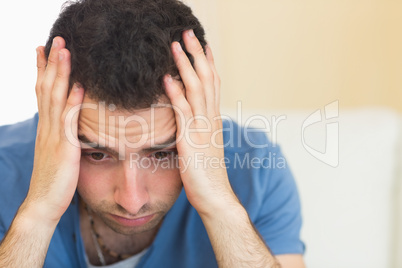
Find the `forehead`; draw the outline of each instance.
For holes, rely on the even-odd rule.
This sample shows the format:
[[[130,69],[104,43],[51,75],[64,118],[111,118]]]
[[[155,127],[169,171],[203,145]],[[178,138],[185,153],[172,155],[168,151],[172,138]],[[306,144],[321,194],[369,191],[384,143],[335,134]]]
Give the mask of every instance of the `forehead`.
[[[85,96],[80,114],[78,126],[78,135],[84,135],[94,142],[102,143],[101,140],[108,139],[118,140],[124,138],[131,142],[135,142],[141,140],[149,140],[153,137],[156,139],[162,139],[170,137],[176,132],[176,125],[174,113],[169,102],[164,99],[149,108],[132,110],[129,111],[116,108],[114,105],[106,105],[102,102],[97,102]]]

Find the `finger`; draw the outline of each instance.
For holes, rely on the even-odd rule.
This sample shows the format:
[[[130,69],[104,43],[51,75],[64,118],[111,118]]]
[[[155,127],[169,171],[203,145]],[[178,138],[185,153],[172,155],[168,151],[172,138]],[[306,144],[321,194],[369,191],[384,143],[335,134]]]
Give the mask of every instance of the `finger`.
[[[213,72],[207,59],[203,49],[199,41],[195,35],[193,30],[191,29],[183,32],[183,39],[185,46],[187,50],[194,58],[194,68],[203,86],[204,92],[206,99],[207,108],[211,107],[214,108],[215,99],[214,78]]]
[[[41,46],[40,46],[36,49],[37,57],[37,80],[35,88],[36,94],[38,98],[38,95],[42,79],[45,72],[47,62],[45,57],[45,53],[44,51],[45,47]]]
[[[190,62],[187,56],[181,47],[180,43],[176,42],[173,42],[172,47],[172,51],[175,62],[186,90],[186,96],[191,108],[194,115],[206,115],[206,104],[204,91],[203,86],[195,71]]]
[[[215,97],[215,104],[216,111],[219,115],[220,107],[220,91],[221,81],[215,66],[213,54],[209,44],[206,47],[206,57],[211,68],[213,72],[214,77]]]
[[[66,137],[70,143],[75,145],[79,147],[80,145],[77,137],[78,129],[78,122],[80,111],[84,97],[84,89],[76,84],[74,84],[71,91],[66,103],[65,109],[64,109],[62,117],[64,122],[64,127],[60,129],[65,132],[61,133],[61,137]]]
[[[213,77],[213,74],[204,52],[203,48],[195,35],[193,30],[191,29],[183,32],[183,39],[185,46],[186,50],[194,57],[194,68],[198,76],[203,83],[212,81]]]
[[[179,81],[174,80],[170,75],[166,75],[164,78],[165,90],[168,97],[173,107],[175,114],[176,121],[177,127],[177,133],[180,135],[185,127],[186,122],[188,122],[193,116],[192,109],[185,96],[184,91],[181,86]]]
[[[56,124],[60,122],[60,117],[65,107],[68,93],[69,84],[69,80],[71,68],[70,52],[64,48],[59,50],[59,60],[58,62],[56,78],[54,82],[53,89],[51,93],[51,112],[52,122],[56,123]]]
[[[46,68],[46,60],[44,50],[45,49],[43,46],[39,46],[36,50],[37,56],[37,79],[35,87],[36,98],[37,100],[37,105],[39,114],[42,114],[41,104],[40,99],[41,98],[40,93],[41,82]],[[42,123],[43,117],[39,119]]]
[[[52,47],[48,58],[47,63],[46,69],[42,80],[40,88],[41,104],[44,113],[48,113],[50,106],[51,94],[55,80],[57,75],[57,71],[59,59],[59,53],[60,49],[64,48],[65,42],[63,38],[59,37],[55,37],[53,41]]]

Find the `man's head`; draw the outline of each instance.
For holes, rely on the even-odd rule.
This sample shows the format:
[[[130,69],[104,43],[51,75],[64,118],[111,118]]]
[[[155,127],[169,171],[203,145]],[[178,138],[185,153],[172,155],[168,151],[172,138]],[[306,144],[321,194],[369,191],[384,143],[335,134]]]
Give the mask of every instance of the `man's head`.
[[[205,47],[204,31],[199,22],[193,15],[190,8],[176,0],[83,0],[66,6],[53,26],[45,51],[48,56],[53,37],[60,36],[65,40],[66,48],[71,52],[71,67],[70,86],[74,83],[80,83],[86,91],[78,126],[78,136],[82,142],[92,145],[83,145],[78,186],[78,192],[86,204],[114,231],[127,235],[147,232],[155,229],[178,197],[181,191],[182,184],[177,163],[175,143],[176,125],[174,111],[169,107],[151,109],[151,104],[170,103],[164,92],[163,78],[167,73],[179,78],[178,71],[172,56],[171,45],[173,41],[179,41],[185,49],[181,38],[184,30],[193,29],[201,44]]]
[[[65,6],[58,19],[54,24],[47,42],[45,52],[48,57],[53,38],[57,36],[63,37],[66,42],[66,47],[71,53],[72,68],[70,82],[70,86],[77,81],[85,88],[86,95],[92,99],[105,102],[127,110],[150,107],[151,103],[156,103],[160,96],[164,94],[163,75],[170,74],[174,77],[178,76],[178,71],[174,63],[170,48],[172,41],[179,41],[184,46],[180,36],[184,30],[192,29],[204,48],[205,46],[204,30],[198,20],[192,13],[191,9],[178,0],[81,0]]]

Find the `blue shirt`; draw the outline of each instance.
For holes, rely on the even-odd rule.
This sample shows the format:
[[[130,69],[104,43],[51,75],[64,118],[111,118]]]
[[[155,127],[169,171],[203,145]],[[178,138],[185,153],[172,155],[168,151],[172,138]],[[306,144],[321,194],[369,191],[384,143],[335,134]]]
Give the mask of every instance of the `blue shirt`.
[[[285,160],[278,146],[271,144],[263,132],[251,132],[245,133],[243,128],[232,121],[223,121],[223,132],[225,144],[225,161],[230,182],[234,191],[247,211],[251,220],[271,250],[274,255],[283,254],[304,254],[304,244],[300,239],[301,217],[299,197],[293,177]],[[197,212],[190,204],[183,189],[178,199],[167,214],[155,239],[147,252],[142,258],[137,267],[203,267],[217,267],[215,256],[205,228]],[[17,124],[0,127],[0,239],[3,238],[28,191],[32,171],[38,114],[34,118]],[[85,267],[84,247],[80,232],[78,202],[78,196],[75,195],[71,204],[61,219],[52,238],[49,248],[44,267]]]

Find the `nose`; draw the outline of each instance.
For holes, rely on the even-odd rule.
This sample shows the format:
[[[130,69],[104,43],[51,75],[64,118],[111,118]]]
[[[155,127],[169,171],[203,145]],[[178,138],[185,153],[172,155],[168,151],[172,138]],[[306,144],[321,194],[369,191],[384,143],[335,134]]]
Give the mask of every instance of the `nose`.
[[[114,198],[116,203],[126,210],[126,212],[135,215],[139,213],[142,207],[143,207],[148,203],[149,199],[146,182],[143,175],[143,170],[127,161],[122,161],[122,171],[119,175],[119,178],[115,178],[117,183],[114,193]]]

